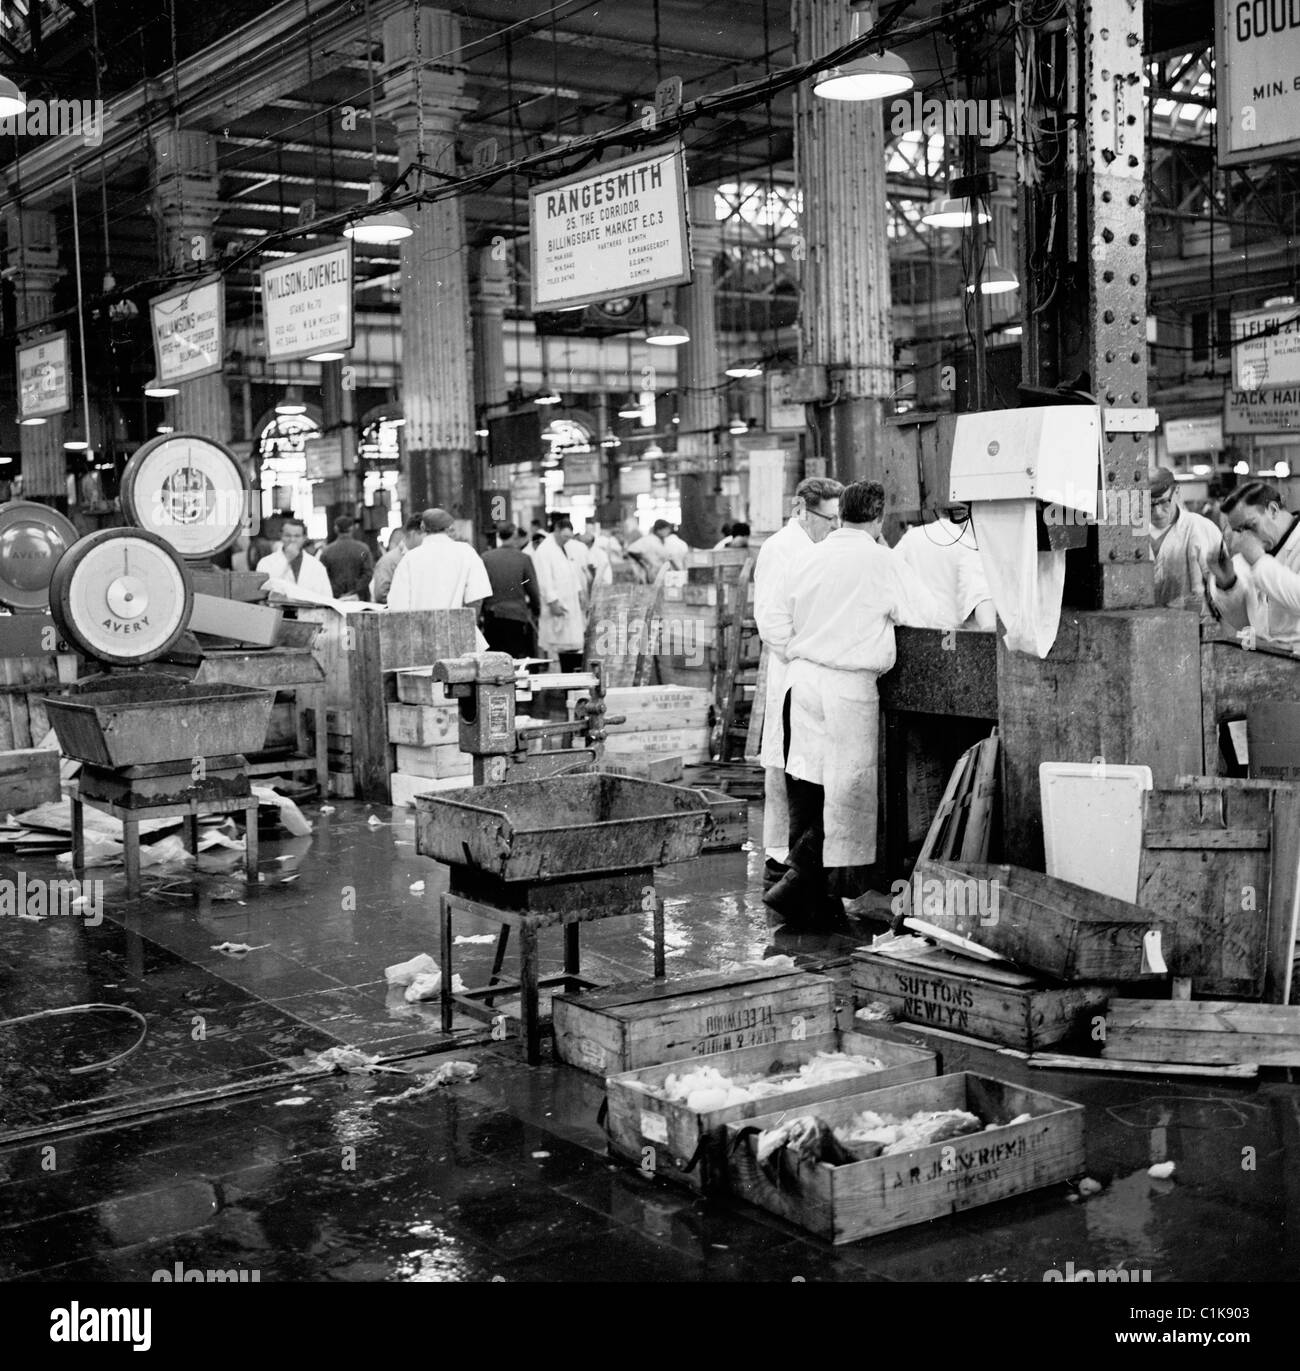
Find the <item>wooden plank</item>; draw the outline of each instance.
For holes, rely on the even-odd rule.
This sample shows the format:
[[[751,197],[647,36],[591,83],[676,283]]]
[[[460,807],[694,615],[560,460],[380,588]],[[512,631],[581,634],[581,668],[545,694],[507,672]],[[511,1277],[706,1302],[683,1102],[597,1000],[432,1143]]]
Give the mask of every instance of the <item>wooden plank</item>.
[[[1269,1002],[1284,1005],[1290,1003],[1297,934],[1300,930],[1300,787],[1281,786],[1274,792],[1268,916],[1268,932],[1264,984],[1264,999]]]
[[[1106,1015],[1105,1057],[1166,1063],[1253,1064],[1264,1066],[1300,1066],[1300,1007],[1244,1004],[1232,1001],[1208,1001],[1186,1002],[1143,1000],[1115,1000]]]
[[[952,772],[918,856],[918,864],[935,855],[946,855],[939,850],[948,829],[958,795],[973,761],[974,747],[963,753]]]
[[[0,752],[0,813],[20,813],[45,803],[57,803],[60,798],[60,753],[56,750],[30,749]]]
[[[432,680],[432,667],[399,670],[396,675],[397,698],[399,702],[412,705],[437,706],[456,705],[456,700],[448,694],[446,683]]]
[[[956,1032],[982,1040],[1029,1051],[1059,1043],[1087,1026],[1091,1018],[1101,1013],[1113,992],[1112,986],[1091,984],[1057,987],[1040,980],[1034,987],[1010,986],[933,966],[907,964],[861,950],[852,956],[852,983],[855,1009],[876,1001],[888,1005],[899,1019]]]
[[[1131,1060],[1119,1060],[1035,1052],[1027,1057],[1027,1066],[1052,1070],[1074,1070],[1098,1072],[1122,1072],[1168,1076],[1208,1076],[1235,1079],[1253,1079],[1258,1077],[1259,1069],[1257,1064],[1241,1064],[1218,1066],[1205,1064],[1161,1063]]]
[[[996,791],[999,745],[996,727],[988,738],[978,746],[969,810],[960,851],[961,860],[967,862],[985,862],[988,855],[994,796]]]
[[[729,1079],[794,1075],[818,1053],[838,1053],[862,1059],[861,1072],[816,1086],[795,1088],[720,1109],[700,1110],[665,1094],[667,1077],[692,1070],[694,1062],[659,1064],[607,1079],[608,1119],[606,1127],[612,1152],[642,1167],[650,1147],[656,1176],[702,1191],[725,1189],[725,1161],[721,1152],[724,1126],[778,1108],[795,1110],[838,1097],[934,1076],[938,1072],[935,1053],[859,1033],[835,1031],[802,1041],[776,1043],[711,1055],[708,1065]]]
[[[1026,1088],[970,1073],[957,1073],[818,1103],[816,1116],[833,1128],[846,1126],[865,1110],[904,1118],[925,1111],[968,1109],[988,1125],[983,1131],[893,1155],[836,1166],[786,1157],[793,1172],[779,1184],[756,1164],[756,1131],[778,1127],[788,1116],[778,1111],[726,1126],[728,1181],[733,1193],[837,1244],[940,1219],[950,1214],[1065,1180],[1084,1168],[1083,1106]]]
[[[460,750],[457,743],[431,747],[396,746],[395,751],[397,770],[404,774],[435,779],[442,779],[473,774],[473,759],[471,755]]]
[[[1209,830],[1202,828],[1193,828],[1185,830],[1147,831],[1142,840],[1148,850],[1195,850],[1218,851],[1245,850],[1267,850],[1270,842],[1270,829]]]

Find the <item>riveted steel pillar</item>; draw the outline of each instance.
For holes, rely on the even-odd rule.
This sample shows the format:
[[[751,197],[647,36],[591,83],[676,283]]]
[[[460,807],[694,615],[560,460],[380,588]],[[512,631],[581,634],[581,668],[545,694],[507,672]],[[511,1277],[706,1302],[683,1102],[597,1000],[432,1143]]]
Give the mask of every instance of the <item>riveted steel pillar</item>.
[[[21,328],[39,323],[52,313],[56,283],[65,273],[59,265],[59,250],[53,213],[41,210],[26,210],[11,206],[5,209],[6,248],[5,265],[14,272],[17,324]],[[54,415],[41,425],[19,427],[24,496],[63,497],[67,494],[64,415]],[[76,338],[75,329],[69,330],[69,355],[76,356]],[[34,342],[39,334],[34,330],[22,334],[23,343]]]
[[[1021,151],[1021,186],[1040,184],[1043,191],[1022,191],[1021,278],[1026,303],[1023,357],[1025,380],[1050,387],[1088,373],[1090,390],[1104,407],[1131,407],[1147,405],[1145,157],[1142,99],[1142,8],[1138,0],[1077,0],[1077,25],[1055,34],[1029,30],[1030,59],[1048,60],[1048,47],[1077,77],[1074,109],[1027,108],[1028,62],[1018,63],[1017,96],[1020,129],[1042,129],[1054,121],[1060,134],[1054,163],[1035,166],[1026,140]],[[1153,605],[1153,580],[1143,516],[1150,453],[1147,434],[1106,433],[1103,450],[1107,518],[1089,531],[1088,546],[1068,553],[1066,603],[1082,609],[1120,609]]]
[[[159,130],[153,137],[154,173],[154,205],[166,268],[176,273],[188,272],[214,256],[213,229],[220,207],[216,141],[210,134],[200,131],[168,128]],[[229,394],[224,374],[218,373],[178,383],[179,392],[172,402],[173,424],[178,431],[196,433],[227,444],[232,440],[232,421]]]
[[[832,404],[809,406],[810,429],[816,429],[829,470],[840,480],[881,479],[885,470],[884,405],[894,388],[883,113],[880,101],[852,102],[820,99],[807,81],[797,89],[795,100],[795,145],[798,180],[803,199],[803,232],[807,247],[802,286],[802,361],[827,367]],[[850,39],[850,9],[845,0],[793,0],[792,13],[796,62],[805,61],[840,47]]]
[[[401,244],[402,400],[406,421],[404,435],[410,508],[439,506],[461,519],[475,519],[480,482],[475,452],[473,371],[468,276],[462,201],[454,196],[406,210],[415,232]],[[400,165],[404,168],[416,161],[422,136],[426,165],[449,176],[455,173],[455,143],[461,118],[478,104],[464,95],[465,73],[443,56],[461,51],[460,23],[452,14],[420,5],[386,20],[383,29],[385,63],[379,112],[396,126]],[[425,178],[427,189],[437,185],[436,179]]]

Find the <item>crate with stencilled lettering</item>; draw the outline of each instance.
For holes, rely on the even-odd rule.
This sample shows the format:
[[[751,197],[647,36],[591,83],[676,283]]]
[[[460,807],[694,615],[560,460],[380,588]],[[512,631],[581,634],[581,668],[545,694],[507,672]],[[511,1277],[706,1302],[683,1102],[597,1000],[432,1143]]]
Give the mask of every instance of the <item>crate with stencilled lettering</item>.
[[[835,1243],[844,1243],[928,1221],[1058,1183],[1064,1208],[1066,1180],[1084,1169],[1084,1108],[1079,1104],[1004,1081],[968,1073],[956,1073],[799,1107],[799,1116],[814,1118],[856,1154],[827,1161],[825,1150],[793,1142],[774,1146],[782,1130],[800,1131],[789,1110],[725,1124],[724,1154],[729,1192]],[[886,1120],[917,1120],[948,1111],[968,1113],[978,1130],[945,1136],[936,1131],[935,1141],[911,1146],[900,1137],[878,1153],[861,1141]]]
[[[1103,1013],[1107,1001],[1115,992],[1114,986],[1087,983],[1066,985],[1006,967],[983,965],[936,948],[915,954],[904,960],[863,949],[853,953],[851,974],[855,1009],[881,1002],[900,1020],[1031,1052],[1085,1033],[1093,1017]]]
[[[602,1078],[666,1062],[828,1034],[836,1028],[835,983],[827,977],[789,969],[748,966],[734,971],[679,977],[553,997],[552,1012],[556,1055],[561,1061]]]

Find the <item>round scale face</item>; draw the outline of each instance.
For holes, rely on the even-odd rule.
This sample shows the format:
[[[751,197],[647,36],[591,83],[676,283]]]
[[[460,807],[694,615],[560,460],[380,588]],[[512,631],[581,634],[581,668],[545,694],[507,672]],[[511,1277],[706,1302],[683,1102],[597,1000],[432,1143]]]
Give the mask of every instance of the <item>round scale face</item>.
[[[133,529],[106,529],[81,540],[59,562],[50,583],[50,609],[57,624],[66,639],[88,655],[108,664],[132,665],[156,658],[176,641],[189,619],[193,592],[185,564],[171,546],[156,535]]]
[[[242,468],[233,454],[220,443],[195,435],[173,434],[149,441],[134,454],[123,473],[121,492],[123,510],[134,524],[165,539],[184,558],[208,558],[228,548],[241,533],[248,506],[248,484]]]
[[[74,525],[56,510],[36,502],[15,501],[0,506],[0,602],[14,609],[41,610],[48,606],[50,580],[58,561],[79,536]]]

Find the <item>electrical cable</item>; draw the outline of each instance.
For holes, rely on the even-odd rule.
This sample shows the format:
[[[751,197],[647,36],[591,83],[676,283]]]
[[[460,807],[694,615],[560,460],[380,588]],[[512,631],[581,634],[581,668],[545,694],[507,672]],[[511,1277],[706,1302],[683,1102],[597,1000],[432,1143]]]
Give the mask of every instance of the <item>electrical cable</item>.
[[[115,1012],[132,1016],[142,1025],[139,1037],[131,1047],[122,1052],[104,1060],[77,1067],[68,1068],[68,1075],[81,1075],[105,1069],[118,1064],[128,1058],[142,1046],[147,1036],[148,1022],[144,1015],[131,1006],[102,1003],[86,1003],[77,1005],[43,1010],[31,1014],[0,1020],[0,1029],[52,1017],[62,1017],[101,1012]]]

